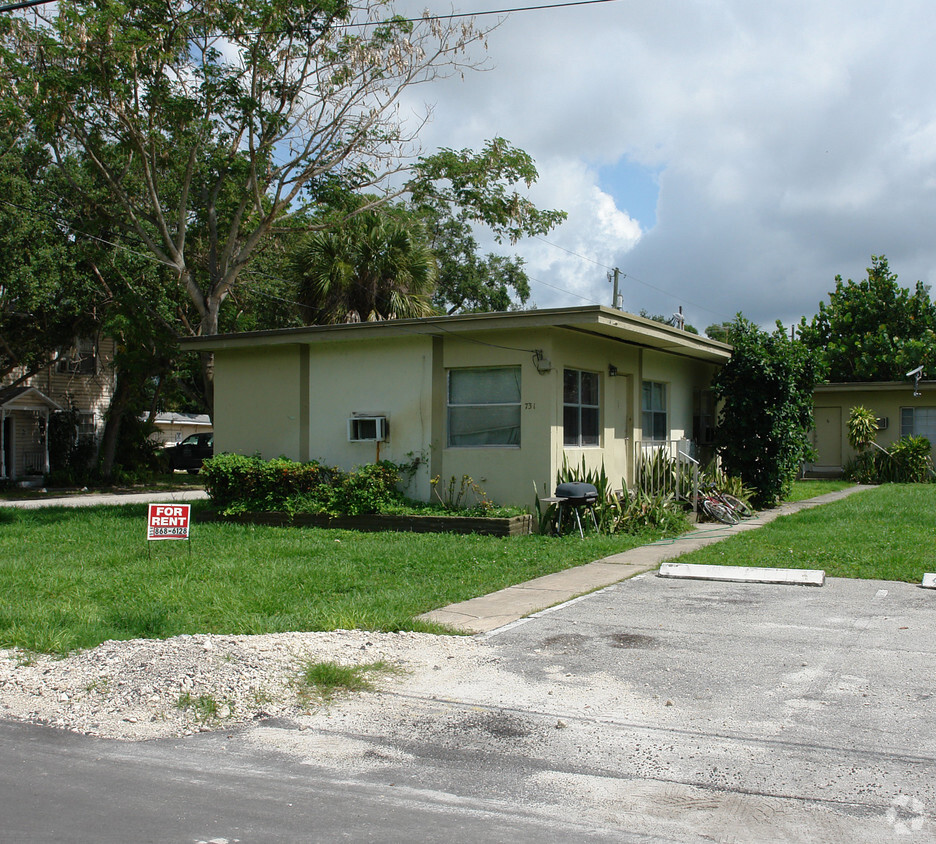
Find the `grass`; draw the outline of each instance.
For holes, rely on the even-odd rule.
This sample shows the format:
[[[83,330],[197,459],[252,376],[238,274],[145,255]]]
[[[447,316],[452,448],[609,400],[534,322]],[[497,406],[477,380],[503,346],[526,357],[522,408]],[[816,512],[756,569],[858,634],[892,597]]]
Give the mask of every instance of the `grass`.
[[[374,686],[368,678],[368,674],[392,672],[394,668],[387,663],[380,661],[374,663],[359,665],[344,665],[330,661],[318,662],[309,661],[304,667],[299,678],[300,696],[306,699],[313,695],[323,702],[330,701],[336,694],[371,690]]]
[[[171,472],[154,476],[140,484],[58,488],[50,487],[44,490],[40,488],[25,488],[14,486],[8,486],[0,490],[0,501],[33,500],[66,497],[99,493],[123,493],[199,489],[204,488],[204,480],[200,474],[192,475],[182,472]]]
[[[0,646],[62,654],[110,639],[158,638],[197,633],[240,634],[347,629],[442,631],[440,627],[415,620],[423,612],[587,562],[659,539],[660,533],[625,536],[516,537],[509,539],[472,535],[377,533],[194,522],[191,542],[145,542],[146,504],[114,507],[18,509],[0,508]],[[194,502],[193,516],[208,506],[208,502]]]
[[[813,498],[827,493],[841,490],[855,485],[853,482],[841,480],[818,480],[805,480],[794,482],[790,496],[785,500],[788,502],[794,502]]]
[[[936,510],[936,485],[911,485],[889,484],[853,494],[840,501],[779,518],[759,530],[735,535],[725,541],[680,557],[680,562],[689,563],[825,570],[827,576],[917,582],[936,565],[936,537],[933,515]]]

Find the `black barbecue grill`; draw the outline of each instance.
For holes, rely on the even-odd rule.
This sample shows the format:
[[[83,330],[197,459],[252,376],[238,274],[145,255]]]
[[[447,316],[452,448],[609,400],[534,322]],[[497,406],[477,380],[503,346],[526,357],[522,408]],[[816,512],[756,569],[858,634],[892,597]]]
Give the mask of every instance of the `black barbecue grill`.
[[[591,514],[594,526],[598,529],[595,507],[598,500],[598,491],[594,485],[582,482],[565,482],[558,485],[555,491],[555,496],[558,500],[557,523],[561,531],[562,517],[564,507],[570,507],[574,515],[581,537],[584,538],[584,533],[581,521],[580,512],[583,508]]]

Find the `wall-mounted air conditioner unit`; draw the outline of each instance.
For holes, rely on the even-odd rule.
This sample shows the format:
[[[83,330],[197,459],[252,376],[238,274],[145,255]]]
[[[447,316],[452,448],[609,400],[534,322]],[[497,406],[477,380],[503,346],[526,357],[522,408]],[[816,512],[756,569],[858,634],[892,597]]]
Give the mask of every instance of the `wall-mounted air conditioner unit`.
[[[350,442],[364,442],[387,441],[389,432],[388,419],[384,416],[367,416],[361,415],[348,418],[348,438]]]
[[[889,423],[889,417],[877,417],[876,420],[877,430],[882,431],[888,429]]]

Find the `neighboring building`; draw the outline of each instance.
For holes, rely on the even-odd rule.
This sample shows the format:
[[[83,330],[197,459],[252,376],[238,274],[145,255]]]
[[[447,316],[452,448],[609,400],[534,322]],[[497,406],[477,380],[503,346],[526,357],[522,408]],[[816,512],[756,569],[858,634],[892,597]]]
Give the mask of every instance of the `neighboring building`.
[[[910,434],[925,436],[936,447],[936,381],[921,381],[915,386],[912,381],[894,382],[855,382],[818,384],[814,390],[814,419],[813,444],[817,452],[817,459],[806,467],[810,473],[830,476],[841,474],[843,468],[856,454],[849,444],[847,426],[850,409],[856,406],[862,406],[872,411],[878,419],[877,444],[885,448],[903,436]]]
[[[730,346],[646,319],[598,306],[485,314],[325,326],[184,339],[182,349],[215,352],[214,451],[320,461],[347,468],[378,460],[421,460],[411,493],[428,501],[431,479],[470,476],[498,503],[530,505],[536,487],[551,489],[563,461],[592,468],[604,467],[613,484],[633,482],[635,454],[707,435],[714,421],[709,386],[714,373],[730,358]]]
[[[114,342],[107,337],[96,341],[79,340],[45,369],[15,386],[0,386],[0,479],[21,480],[37,477],[49,471],[47,434],[49,417],[54,411],[76,409],[79,413],[79,437],[98,439],[103,431],[105,417],[114,389],[115,378],[112,365]],[[15,381],[20,376],[14,372],[7,381]]]
[[[168,412],[156,414],[154,421],[156,428],[155,432],[150,435],[150,439],[165,445],[176,445],[191,434],[211,432],[212,428],[211,417],[207,414],[196,414]]]

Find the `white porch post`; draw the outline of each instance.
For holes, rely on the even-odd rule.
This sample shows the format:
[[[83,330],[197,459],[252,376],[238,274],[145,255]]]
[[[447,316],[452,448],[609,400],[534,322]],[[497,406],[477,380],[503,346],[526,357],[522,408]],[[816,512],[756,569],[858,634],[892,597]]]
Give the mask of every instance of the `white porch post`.
[[[0,409],[0,478],[7,478],[7,473],[5,461],[6,450],[5,445],[5,420],[8,412],[4,409]]]
[[[42,417],[44,421],[43,449],[44,455],[43,468],[43,472],[46,476],[50,471],[49,446],[49,409],[45,408],[42,412]]]

